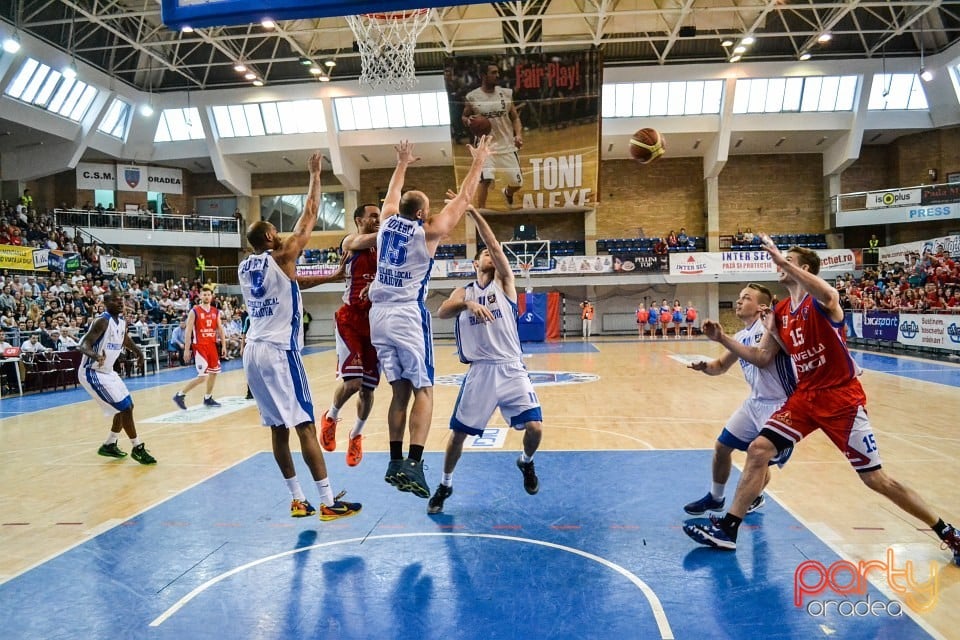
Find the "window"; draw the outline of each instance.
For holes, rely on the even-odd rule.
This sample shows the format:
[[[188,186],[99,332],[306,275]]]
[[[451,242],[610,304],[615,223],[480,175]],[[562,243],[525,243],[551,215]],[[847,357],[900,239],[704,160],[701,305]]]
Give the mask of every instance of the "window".
[[[722,99],[723,81],[689,81],[642,83],[626,83],[604,84],[602,88],[602,116],[606,118],[629,117],[719,114]]]
[[[298,100],[296,101],[260,103],[238,105],[216,106],[212,107],[213,119],[220,137],[225,138],[326,132],[326,126],[322,100]]]
[[[288,232],[292,231],[305,206],[307,194],[294,194],[290,195],[268,196],[261,197],[261,219],[270,222],[281,232]],[[343,230],[345,217],[344,196],[342,192],[322,193],[318,216],[318,220],[313,231]]]
[[[383,96],[334,98],[334,109],[337,119],[337,125],[340,131],[450,125],[449,107],[446,92],[430,92]]]
[[[119,98],[114,98],[98,128],[99,131],[106,134],[121,140],[125,139],[129,124],[132,108],[130,104]]]
[[[919,110],[928,109],[928,105],[920,78],[915,74],[875,74],[868,104],[868,110]]]
[[[733,109],[734,114],[759,113],[818,112],[852,111],[854,98],[858,84],[859,76],[811,76],[807,77],[741,79],[737,80]]]
[[[29,57],[24,62],[15,76],[4,91],[6,95],[76,122],[82,120],[99,92],[96,88],[78,80],[65,78],[61,73]]]
[[[161,114],[154,140],[156,142],[166,142],[204,139],[205,136],[197,107],[181,108],[165,109]]]
[[[98,207],[102,206],[105,210],[115,210],[115,204],[114,191],[110,190],[94,190],[94,205]]]

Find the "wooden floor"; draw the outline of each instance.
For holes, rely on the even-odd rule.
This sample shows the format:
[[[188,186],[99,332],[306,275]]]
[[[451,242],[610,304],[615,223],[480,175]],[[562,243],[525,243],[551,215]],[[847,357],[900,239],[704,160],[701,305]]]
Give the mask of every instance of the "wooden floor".
[[[146,468],[129,460],[118,462],[96,456],[96,450],[108,430],[108,422],[90,401],[2,419],[0,428],[0,583],[5,581],[269,447],[269,438],[252,406],[215,421],[192,424],[146,423],[147,418],[175,411],[171,397],[180,384],[172,383],[134,392],[140,434],[160,464]],[[722,377],[710,377],[688,370],[682,360],[698,354],[717,356],[720,348],[706,341],[666,340],[639,342],[625,336],[583,343],[578,338],[527,359],[530,371],[561,371],[597,374],[597,382],[537,387],[545,415],[543,450],[709,449],[726,419],[746,397],[747,387],[737,369]],[[775,474],[770,489],[773,496],[842,556],[851,560],[884,559],[887,547],[916,564],[919,576],[926,576],[930,560],[939,570],[939,603],[921,618],[945,638],[957,638],[960,625],[960,567],[953,567],[931,531],[863,487],[842,456],[818,433],[801,445],[785,469]],[[887,472],[918,490],[949,521],[960,523],[960,434],[957,430],[960,392],[957,387],[867,370],[863,378],[870,413]],[[335,387],[333,350],[305,357],[318,417],[328,405]],[[438,386],[428,451],[442,451],[447,434],[447,425],[458,389],[454,386]],[[385,419],[390,390],[383,384],[366,430],[365,450],[387,451]],[[437,376],[462,372],[451,342],[437,342]],[[245,389],[242,370],[223,373],[215,389],[218,396],[243,396]],[[709,468],[677,468],[676,478],[697,478],[698,498],[709,487]],[[520,434],[511,431],[505,449],[520,449]],[[340,432],[336,456],[344,455],[346,426]],[[350,488],[348,478],[331,477],[334,488]],[[344,425],[352,424],[353,400],[343,412]],[[361,466],[359,472],[380,475],[384,469]],[[278,472],[275,492],[282,497],[286,491]],[[431,486],[438,482],[439,468],[427,472]],[[562,478],[542,477],[544,485],[562,482]],[[190,397],[191,404],[199,403],[199,388]],[[678,526],[686,516],[677,504]],[[130,450],[125,437],[120,447]]]

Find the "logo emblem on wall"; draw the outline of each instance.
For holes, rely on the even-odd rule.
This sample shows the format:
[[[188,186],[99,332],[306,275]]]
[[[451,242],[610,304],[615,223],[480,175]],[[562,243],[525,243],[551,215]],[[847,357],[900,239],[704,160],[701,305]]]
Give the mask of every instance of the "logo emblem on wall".
[[[141,170],[138,168],[125,168],[124,173],[124,178],[126,183],[129,187],[134,188],[138,186],[141,180]]]
[[[919,328],[917,323],[913,321],[904,321],[900,326],[900,331],[903,336],[907,339],[911,339],[915,338],[919,331]]]

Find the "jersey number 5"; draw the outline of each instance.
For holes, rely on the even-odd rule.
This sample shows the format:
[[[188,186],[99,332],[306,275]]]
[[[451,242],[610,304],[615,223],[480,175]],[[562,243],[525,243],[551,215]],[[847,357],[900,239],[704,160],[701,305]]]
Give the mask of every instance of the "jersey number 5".
[[[406,245],[409,240],[408,236],[387,230],[382,234],[383,242],[380,250],[379,259],[381,263],[385,261],[394,266],[400,266],[404,264],[406,255]]]

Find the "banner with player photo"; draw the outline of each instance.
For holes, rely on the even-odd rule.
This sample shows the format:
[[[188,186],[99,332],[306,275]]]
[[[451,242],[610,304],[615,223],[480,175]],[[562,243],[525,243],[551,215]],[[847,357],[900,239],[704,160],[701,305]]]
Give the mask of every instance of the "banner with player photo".
[[[466,146],[485,133],[493,136],[493,153],[485,166],[476,201],[477,208],[504,211],[522,210],[568,211],[592,208],[596,205],[599,158],[601,66],[598,51],[563,52],[453,57],[447,59],[444,74],[449,103],[456,176],[459,184],[469,169],[472,159]]]

